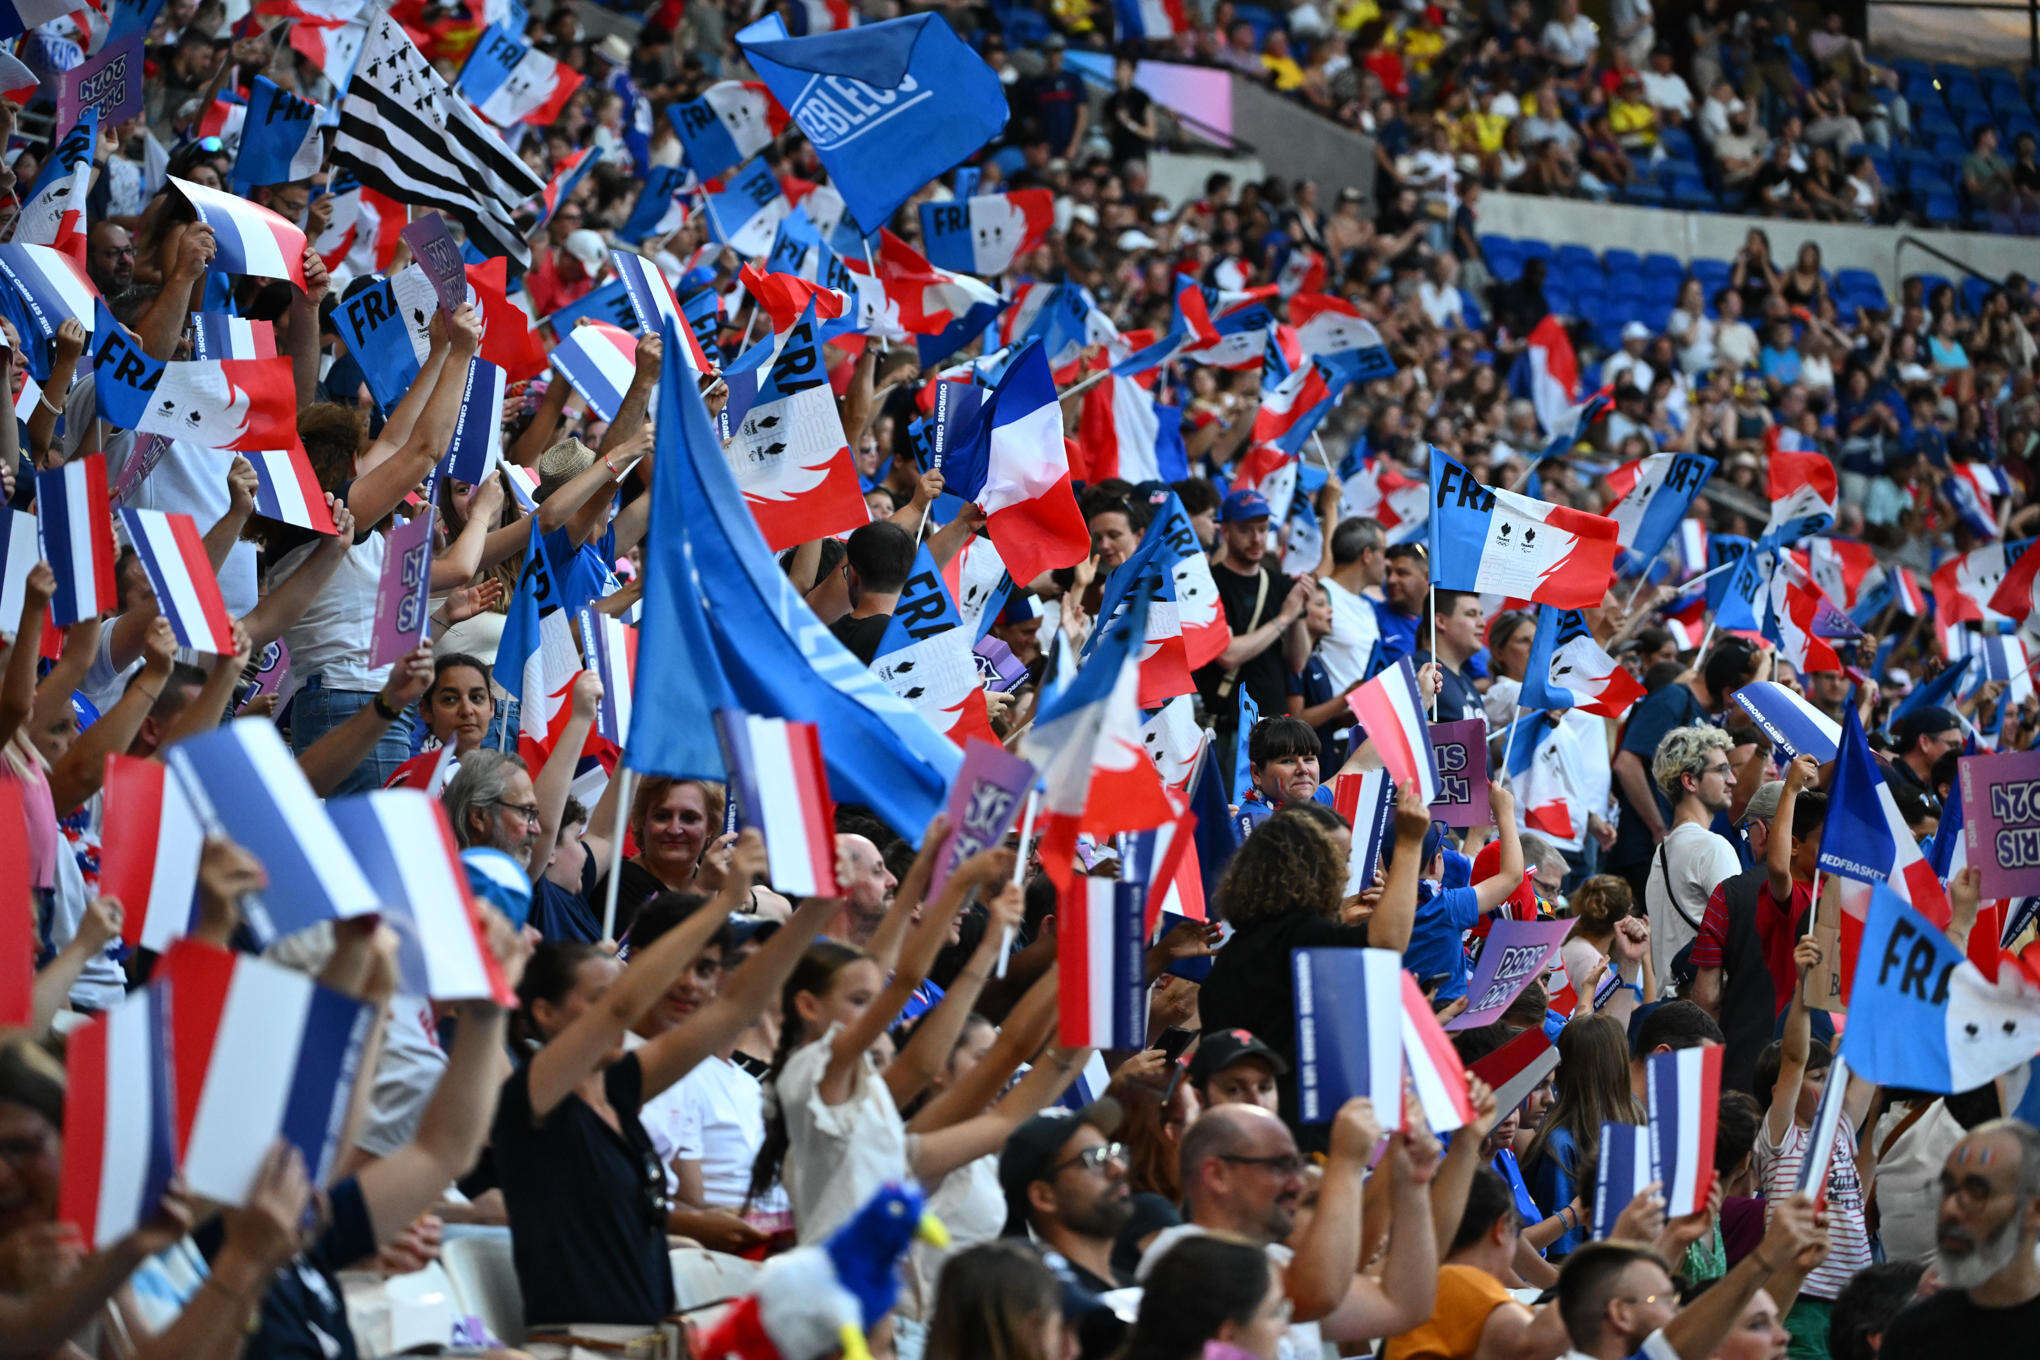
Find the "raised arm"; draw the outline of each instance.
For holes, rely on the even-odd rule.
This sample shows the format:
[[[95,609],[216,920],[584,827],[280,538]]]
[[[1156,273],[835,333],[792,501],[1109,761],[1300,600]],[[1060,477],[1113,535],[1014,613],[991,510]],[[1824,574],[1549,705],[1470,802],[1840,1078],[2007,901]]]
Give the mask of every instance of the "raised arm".
[[[866,951],[883,972],[892,972],[908,927],[919,910],[932,876],[935,860],[949,827],[947,816],[939,815],[928,827],[916,857],[903,881],[897,887],[893,902],[865,947]]]
[[[1441,1240],[1433,1229],[1432,1179],[1438,1165],[1436,1140],[1425,1130],[1398,1133],[1384,1162],[1391,1188],[1387,1252],[1379,1280],[1363,1272],[1353,1282],[1344,1301],[1319,1323],[1327,1338],[1344,1344],[1396,1334],[1422,1324],[1434,1308]]]
[[[775,1003],[786,980],[807,948],[841,907],[838,899],[809,898],[773,936],[725,979],[716,999],[674,1028],[636,1050],[643,1074],[642,1089],[646,1099],[665,1089],[731,1039]],[[731,867],[719,896],[718,910],[736,910],[767,869],[763,840],[755,829],[746,829],[733,847]]]
[[[925,1133],[960,1122],[986,1107],[1020,1064],[1041,1049],[1056,1021],[1060,979],[1055,969],[1044,971],[1008,1014],[992,1047],[966,1076],[928,1101],[907,1125],[910,1132]]]
[[[515,466],[528,467],[535,465],[552,442],[559,428],[572,385],[556,372],[551,375],[532,419],[519,434],[505,454],[506,460]]]
[[[1791,862],[1795,844],[1791,831],[1797,798],[1801,790],[1811,784],[1817,774],[1817,765],[1812,755],[1800,755],[1787,768],[1777,809],[1771,821],[1772,831],[1766,847],[1767,879],[1774,901],[1789,908],[1793,893]]]
[[[555,848],[574,775],[593,724],[603,692],[599,678],[592,671],[582,670],[570,684],[570,715],[535,781],[535,799],[539,812],[539,827],[526,868],[534,881],[544,872]]]
[[[463,586],[485,567],[484,559],[489,540],[495,536],[490,527],[495,521],[506,493],[501,478],[485,479],[478,487],[464,526],[452,543],[432,560],[429,587],[432,592],[444,592]],[[514,542],[513,529],[500,530],[506,541]]]
[[[446,320],[446,353],[413,427],[390,456],[356,478],[347,496],[357,522],[376,525],[429,474],[449,443],[465,385],[467,366],[479,347],[480,324],[472,309],[465,305]],[[397,422],[394,414],[377,443],[385,445],[395,438],[389,427]],[[422,372],[417,383],[399,406],[400,411],[427,379]]]
[[[198,695],[178,713],[164,729],[159,739],[159,746],[165,747],[218,726],[253,649],[244,626],[237,619],[232,626],[234,642],[234,654],[217,656]]]
[[[57,817],[69,816],[103,785],[106,757],[127,751],[170,677],[174,663],[176,640],[168,621],[159,617],[152,622],[144,644],[145,662],[117,702],[81,734],[49,772],[50,793]]]
[[[373,701],[321,736],[296,759],[314,792],[324,798],[365,761],[391,723],[429,688],[433,672],[433,654],[429,644],[419,647],[393,663],[388,679]]]
[[[377,1241],[385,1244],[400,1235],[418,1215],[440,1199],[449,1184],[472,1168],[481,1151],[507,1071],[505,1054],[507,1012],[490,1001],[467,1001],[460,1005],[454,1043],[448,1062],[411,1142],[360,1170],[357,1177]],[[488,937],[508,984],[515,987],[532,947],[499,916],[488,914]]]
[[[306,289],[292,291],[288,317],[282,328],[281,347],[292,358],[294,379],[300,410],[313,404],[318,400],[321,342],[319,318],[320,305],[331,284],[323,263],[315,248],[308,242],[302,257]]]
[[[532,1057],[528,1073],[530,1106],[535,1119],[544,1119],[585,1078],[596,1071],[624,1034],[656,1003],[691,964],[728,917],[731,900],[721,894],[632,959],[596,1005],[589,1007]]]
[[[1396,850],[1373,915],[1368,921],[1369,946],[1401,952],[1407,949],[1413,928],[1423,843],[1430,826],[1429,810],[1413,782],[1408,787],[1398,790],[1395,818]]]
[[[325,499],[336,528],[334,535],[322,537],[316,546],[287,578],[271,582],[257,605],[242,620],[255,646],[265,647],[299,619],[329,581],[353,543],[354,518],[346,502],[326,492]],[[116,624],[114,663],[119,665],[119,628]]]
[[[1522,886],[1525,867],[1514,813],[1515,805],[1513,794],[1499,782],[1490,782],[1489,793],[1501,849],[1499,866],[1496,872],[1475,885],[1482,913],[1492,912]]]
[[[204,534],[203,541],[208,561],[215,576],[224,569],[229,555],[239,538],[254,507],[258,481],[252,464],[245,458],[237,456],[232,461],[227,476],[230,501],[228,509]]]
[[[1662,1331],[1662,1338],[1679,1360],[1710,1360],[1730,1334],[1742,1312],[1768,1280],[1806,1252],[1824,1248],[1825,1235],[1817,1225],[1816,1209],[1804,1196],[1794,1196],[1773,1206],[1771,1223],[1759,1245],[1722,1278],[1677,1313]]]
[[[887,984],[856,1021],[837,1030],[820,1086],[824,1100],[833,1103],[849,1097],[851,1076],[869,1048],[892,1023],[920,985],[949,936],[951,924],[969,890],[978,883],[1010,876],[1013,856],[1003,849],[983,852],[965,864],[977,864],[968,874],[961,865],[951,876],[933,905],[924,910],[907,938],[898,964]]]
[[[985,984],[1003,952],[1008,932],[1018,927],[1025,909],[1022,890],[1007,878],[987,906],[986,926],[977,947],[933,1011],[918,1024],[911,1039],[884,1071],[883,1078],[898,1107],[905,1108],[925,1090],[946,1063]],[[985,857],[981,855],[959,867],[952,879],[965,873]],[[998,881],[977,877],[976,887],[990,891]]]
[[[1810,969],[1819,963],[1821,951],[1813,937],[1809,935],[1798,940],[1793,956],[1797,978],[1782,1028],[1779,1072],[1769,1098],[1764,1131],[1766,1140],[1773,1145],[1781,1144],[1792,1126],[1810,1052],[1811,1036],[1810,1012],[1806,1001],[1807,979]]]
[[[0,672],[0,744],[8,741],[33,712],[37,698],[36,673],[47,607],[54,594],[56,582],[53,570],[47,562],[38,561],[31,568],[25,582],[22,610],[14,636],[8,650],[4,672]]]
[[[146,353],[159,361],[173,360],[184,335],[194,286],[203,278],[218,248],[211,227],[195,221],[181,227],[172,262],[159,292],[139,321],[136,335]]]
[[[31,456],[38,468],[54,468],[61,460],[52,453],[56,419],[63,413],[61,402],[69,391],[75,372],[76,364],[86,345],[87,335],[82,325],[73,318],[66,318],[60,325],[54,341],[49,381],[42,385],[36,406],[28,418],[27,425]],[[8,404],[12,407],[10,371]]]

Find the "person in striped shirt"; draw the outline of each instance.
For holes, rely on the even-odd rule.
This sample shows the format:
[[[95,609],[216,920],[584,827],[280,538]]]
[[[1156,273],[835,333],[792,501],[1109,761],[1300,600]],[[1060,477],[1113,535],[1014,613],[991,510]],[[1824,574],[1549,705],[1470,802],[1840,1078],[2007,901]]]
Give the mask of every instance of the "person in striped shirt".
[[[1808,973],[1820,963],[1821,950],[1810,935],[1801,939],[1793,955],[1798,978],[1780,1038],[1759,1054],[1756,1071],[1757,1091],[1769,1093],[1769,1103],[1756,1145],[1756,1169],[1767,1205],[1776,1206],[1794,1193],[1813,1138],[1813,1124],[1833,1058],[1827,1046],[1813,1040],[1806,996]],[[1791,1335],[1789,1360],[1826,1360],[1828,1330],[1835,1299],[1856,1273],[1874,1263],[1865,1214],[1868,1178],[1874,1178],[1874,1165],[1858,1165],[1856,1138],[1876,1093],[1874,1085],[1852,1076],[1826,1179],[1825,1208],[1829,1251],[1824,1261],[1808,1274],[1785,1320]]]

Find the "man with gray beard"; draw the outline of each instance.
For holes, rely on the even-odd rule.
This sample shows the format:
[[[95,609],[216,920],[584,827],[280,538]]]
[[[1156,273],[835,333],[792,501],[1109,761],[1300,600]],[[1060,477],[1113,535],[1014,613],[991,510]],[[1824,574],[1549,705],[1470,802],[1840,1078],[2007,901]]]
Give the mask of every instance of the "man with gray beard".
[[[1941,1176],[1935,1264],[1941,1290],[1907,1307],[1884,1332],[1879,1360],[1907,1360],[1945,1353],[1956,1342],[1962,1354],[1980,1356],[2030,1355],[2040,1332],[2040,1200],[2040,1131],[2018,1119],[2004,1118],[1981,1124],[1952,1149]]]

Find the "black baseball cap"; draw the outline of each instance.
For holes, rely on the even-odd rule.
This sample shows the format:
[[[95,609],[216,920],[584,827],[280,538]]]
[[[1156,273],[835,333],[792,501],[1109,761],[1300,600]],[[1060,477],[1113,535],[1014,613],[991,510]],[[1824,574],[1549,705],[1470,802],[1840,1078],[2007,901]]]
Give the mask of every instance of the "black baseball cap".
[[[1206,1031],[1201,1037],[1189,1068],[1190,1078],[1194,1085],[1202,1086],[1221,1071],[1246,1058],[1257,1058],[1265,1062],[1277,1076],[1286,1075],[1290,1065],[1267,1044],[1246,1029]]]
[[[1945,707],[1929,705],[1921,708],[1907,715],[1895,725],[1894,734],[1899,751],[1909,751],[1921,736],[1929,736],[1961,728],[1960,719]]]
[[[1024,1235],[1026,1222],[1025,1211],[1027,1187],[1045,1176],[1071,1137],[1083,1126],[1090,1126],[1108,1140],[1119,1127],[1124,1114],[1118,1101],[1108,1096],[1095,1100],[1081,1110],[1055,1107],[1042,1111],[1019,1125],[1008,1138],[999,1156],[998,1179],[1007,1204],[1007,1218],[1002,1235]]]

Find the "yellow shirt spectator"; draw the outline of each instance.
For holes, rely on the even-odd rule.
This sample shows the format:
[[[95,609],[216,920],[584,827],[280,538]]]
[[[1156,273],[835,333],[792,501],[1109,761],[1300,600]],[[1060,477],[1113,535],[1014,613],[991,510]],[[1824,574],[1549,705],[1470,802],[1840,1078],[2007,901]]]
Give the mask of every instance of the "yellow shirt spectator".
[[[1342,0],[1335,14],[1335,24],[1341,32],[1354,32],[1372,20],[1380,18],[1382,12],[1377,0]]]
[[[1299,65],[1288,55],[1278,56],[1264,53],[1261,57],[1262,64],[1273,74],[1276,89],[1284,93],[1300,88],[1303,83],[1303,74]]]
[[[1397,45],[1408,68],[1417,72],[1427,72],[1434,61],[1444,50],[1446,45],[1444,35],[1437,30],[1419,26],[1410,26],[1403,29]]]
[[[1627,150],[1648,149],[1657,142],[1656,112],[1647,102],[1618,95],[1609,104],[1608,119],[1610,132]]]

